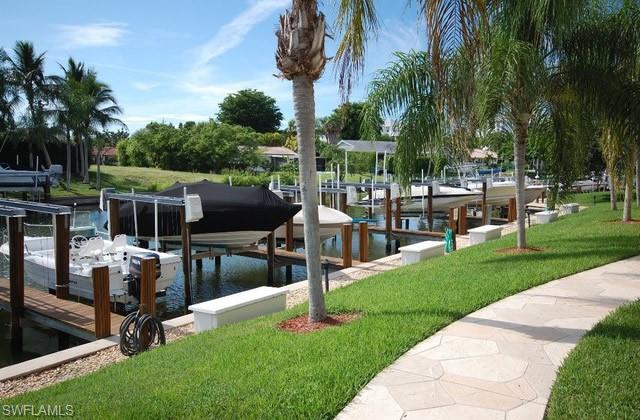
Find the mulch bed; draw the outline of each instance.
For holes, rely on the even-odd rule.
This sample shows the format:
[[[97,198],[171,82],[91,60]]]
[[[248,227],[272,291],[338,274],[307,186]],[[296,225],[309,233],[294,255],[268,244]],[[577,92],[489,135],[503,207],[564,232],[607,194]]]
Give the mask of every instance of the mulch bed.
[[[505,254],[509,255],[520,254],[533,253],[540,252],[544,251],[544,248],[536,247],[527,247],[523,248],[511,247],[509,248],[505,248],[497,249],[496,252],[500,254]]]
[[[360,317],[360,313],[344,313],[342,314],[329,314],[323,321],[310,323],[307,314],[300,315],[296,317],[281,322],[277,325],[280,329],[288,332],[300,334],[308,333],[324,329],[330,327],[337,326],[348,323]]]

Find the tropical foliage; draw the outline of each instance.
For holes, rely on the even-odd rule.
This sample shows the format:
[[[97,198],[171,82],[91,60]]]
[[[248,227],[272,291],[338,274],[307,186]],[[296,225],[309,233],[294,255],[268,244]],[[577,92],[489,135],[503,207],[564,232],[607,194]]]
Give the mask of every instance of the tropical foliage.
[[[232,125],[239,125],[251,128],[260,133],[273,132],[279,129],[283,116],[276,104],[275,99],[261,92],[254,89],[245,89],[227,96],[219,105],[219,112],[217,116],[220,122]]]

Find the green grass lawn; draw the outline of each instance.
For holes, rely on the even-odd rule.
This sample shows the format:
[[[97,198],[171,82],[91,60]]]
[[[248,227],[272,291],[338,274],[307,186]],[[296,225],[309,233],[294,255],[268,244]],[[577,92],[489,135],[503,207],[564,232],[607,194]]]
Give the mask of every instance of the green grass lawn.
[[[569,216],[551,224],[532,227],[528,232],[529,245],[545,248],[545,252],[513,255],[495,253],[495,249],[515,246],[515,236],[509,235],[499,240],[461,250],[449,255],[375,276],[329,293],[326,299],[329,310],[335,313],[351,311],[360,312],[363,316],[350,324],[304,335],[293,335],[276,329],[277,322],[307,311],[306,304],[274,315],[223,327],[213,331],[189,337],[78,379],[62,383],[6,401],[11,404],[73,404],[77,416],[96,418],[173,418],[177,417],[210,418],[333,418],[370,379],[417,343],[464,315],[505,297],[551,280],[640,253],[640,226],[615,223],[621,212],[610,212],[604,203],[578,214]]]
[[[549,401],[546,418],[551,419],[580,418],[615,419],[625,419],[640,418],[640,301],[619,308],[601,322],[583,338],[569,355],[560,370]]]
[[[213,182],[225,182],[226,178],[225,175],[164,170],[156,168],[128,167],[120,166],[107,166],[103,165],[101,168],[101,177],[102,187],[110,188],[108,187],[116,188],[120,191],[127,191],[133,188],[142,191],[156,191],[164,189],[170,186],[176,182],[195,182],[207,179]],[[91,184],[85,184],[77,180],[72,181],[71,190],[66,190],[62,187],[52,189],[52,196],[62,196],[79,195],[83,196],[100,194],[95,188],[96,174],[96,165],[90,167],[90,176]]]

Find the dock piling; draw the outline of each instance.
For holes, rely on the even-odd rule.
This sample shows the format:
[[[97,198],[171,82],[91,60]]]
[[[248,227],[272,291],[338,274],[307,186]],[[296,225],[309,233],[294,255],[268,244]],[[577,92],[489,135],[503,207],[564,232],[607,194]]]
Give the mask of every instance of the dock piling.
[[[402,198],[398,197],[395,200],[395,218],[394,216],[395,222],[395,228],[397,229],[401,229],[402,227],[401,212],[401,199]]]
[[[12,342],[13,348],[22,349],[22,331],[20,321],[24,311],[24,236],[23,221],[22,217],[8,217],[9,244],[10,260],[10,315]]]
[[[190,306],[192,302],[191,283],[192,260],[191,249],[191,223],[186,222],[185,207],[179,207],[179,214],[181,226],[182,254],[182,262],[184,279],[185,301],[185,307]]]
[[[362,220],[359,224],[359,260],[362,262],[368,262],[368,241],[369,237],[368,228],[368,222]]]
[[[428,230],[431,231],[433,230],[433,187],[429,184],[428,189],[427,208],[428,226]]]
[[[156,312],[156,299],[155,295],[156,289],[156,258],[146,258],[141,261],[140,300],[139,310],[141,314],[148,314],[155,318]],[[148,326],[141,331],[141,343],[144,348],[148,348],[151,342],[151,335]]]
[[[391,191],[388,187],[385,191],[385,229],[387,242],[391,241],[392,225],[392,206]]]
[[[343,267],[348,268],[352,266],[352,223],[347,223],[342,225],[342,251]]]
[[[109,220],[108,219],[109,227],[110,239],[113,240],[120,232],[120,200],[112,198],[108,200],[108,204]]]
[[[487,193],[487,182],[485,178],[482,183],[482,225],[486,225],[487,224],[489,219],[487,213],[487,199],[486,201]]]
[[[69,243],[70,239],[69,214],[55,214],[53,218],[54,248],[56,287],[55,293],[57,298],[62,299],[67,299],[69,295]]]
[[[110,297],[109,299],[109,267],[106,265],[103,266],[95,267],[92,270],[93,294],[94,304],[95,326],[95,333],[96,339],[106,338],[112,335],[111,326]]]
[[[293,218],[287,220],[285,227],[285,251],[294,251],[293,222]],[[292,282],[292,265],[287,265],[285,269],[285,281],[288,283]]]

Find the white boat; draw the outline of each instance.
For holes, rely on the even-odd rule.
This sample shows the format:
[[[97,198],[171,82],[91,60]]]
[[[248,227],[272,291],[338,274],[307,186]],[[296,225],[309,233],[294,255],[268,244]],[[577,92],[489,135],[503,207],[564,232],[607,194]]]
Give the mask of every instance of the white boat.
[[[491,179],[487,179],[487,204],[495,206],[504,206],[508,205],[510,199],[515,198],[516,194],[516,182],[511,180],[495,181]],[[529,203],[540,197],[547,187],[541,184],[532,184],[525,187],[525,203]],[[482,182],[467,182],[467,188],[482,193]]]
[[[432,187],[432,208],[434,212],[446,212],[451,208],[461,207],[482,197],[482,193],[464,188],[443,185],[433,182]],[[428,186],[415,186],[411,185],[411,197],[407,196],[402,204],[402,211],[412,212],[427,211],[428,201]],[[374,193],[374,206],[379,206],[384,204],[385,190],[376,190]],[[361,203],[364,207],[368,201],[370,204],[370,199],[367,195]]]
[[[15,170],[11,169],[7,164],[0,164],[0,191],[23,191],[26,189],[43,190],[46,185],[51,186],[57,186],[59,182],[59,177],[63,171],[61,165],[53,165],[46,171],[37,171]]]
[[[107,264],[109,268],[109,287],[112,302],[128,304],[138,302],[138,280],[129,276],[130,259],[138,254],[150,254],[149,250],[127,244],[127,235],[117,235],[112,242],[96,237],[88,239],[79,235],[72,238],[70,251],[69,294],[93,301],[92,272],[93,267]],[[52,236],[42,237],[34,237],[24,236],[25,253],[24,258],[25,276],[31,283],[50,290],[55,290],[55,263],[54,242]],[[160,265],[160,274],[156,281],[156,292],[160,294],[173,283],[180,266],[181,256],[160,252],[152,252],[159,257]],[[9,258],[9,246],[6,242],[0,248],[0,253]]]
[[[213,248],[218,248],[233,249],[245,247],[254,244],[269,235],[271,231],[252,231],[209,232],[192,234],[191,239],[192,244],[207,246]],[[171,242],[179,242],[182,240],[180,235],[167,235],[160,237],[161,240]],[[155,239],[152,237],[140,236],[140,238],[149,241]]]
[[[320,237],[322,241],[337,235],[344,224],[352,223],[352,218],[344,213],[323,205],[319,205],[318,210],[320,229]],[[303,225],[304,214],[303,210],[301,210],[293,216],[293,235],[294,239],[304,239],[304,223]],[[286,232],[286,228],[284,224],[276,230],[275,234],[277,238],[285,238]]]
[[[583,180],[575,181],[572,185],[572,191],[579,192],[593,192],[597,190],[600,186],[598,183],[590,179],[586,179],[588,180]]]

